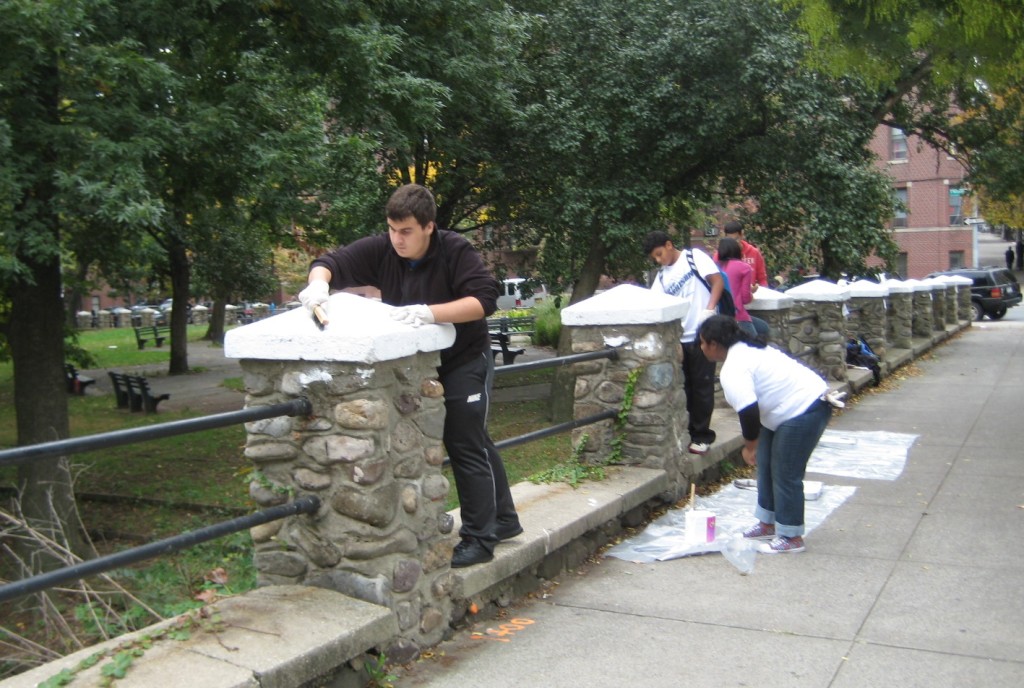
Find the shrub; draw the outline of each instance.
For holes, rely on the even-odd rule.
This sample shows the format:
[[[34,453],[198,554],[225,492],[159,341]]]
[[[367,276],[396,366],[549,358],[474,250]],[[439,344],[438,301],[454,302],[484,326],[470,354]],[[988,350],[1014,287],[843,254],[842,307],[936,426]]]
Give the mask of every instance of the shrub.
[[[555,299],[548,299],[534,308],[535,322],[533,343],[542,346],[557,346],[561,329],[560,308],[555,306]]]

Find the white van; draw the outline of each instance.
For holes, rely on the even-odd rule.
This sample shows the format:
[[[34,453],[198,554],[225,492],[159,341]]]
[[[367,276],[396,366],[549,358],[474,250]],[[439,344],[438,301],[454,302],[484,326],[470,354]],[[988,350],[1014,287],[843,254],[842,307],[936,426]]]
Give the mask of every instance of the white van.
[[[499,295],[497,301],[498,310],[507,310],[517,308],[530,308],[548,297],[545,285],[538,285],[535,289],[533,295],[527,298],[523,297],[520,291],[520,285],[527,280],[523,278],[509,278],[499,282]]]

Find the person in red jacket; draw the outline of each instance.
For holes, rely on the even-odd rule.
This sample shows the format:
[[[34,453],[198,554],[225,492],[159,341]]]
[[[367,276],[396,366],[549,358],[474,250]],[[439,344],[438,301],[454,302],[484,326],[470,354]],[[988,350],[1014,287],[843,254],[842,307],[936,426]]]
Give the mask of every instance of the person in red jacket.
[[[764,258],[759,249],[745,240],[743,226],[740,221],[729,221],[723,227],[724,235],[739,242],[741,250],[741,257],[744,262],[751,266],[754,272],[754,281],[756,285],[769,286]],[[719,257],[716,251],[713,260],[718,261]]]
[[[459,568],[491,560],[496,543],[522,533],[502,460],[486,428],[494,365],[486,318],[497,309],[498,286],[476,249],[460,234],[436,227],[436,203],[428,188],[410,183],[395,190],[386,206],[388,233],[362,238],[313,260],[307,285],[298,298],[309,311],[327,301],[330,290],[367,285],[380,289],[382,302],[396,307],[391,317],[415,327],[435,323],[454,323],[456,335],[453,345],[441,351],[438,375],[445,391],[446,416],[442,438],[450,458],[462,515],[461,540],[455,547],[450,565]]]

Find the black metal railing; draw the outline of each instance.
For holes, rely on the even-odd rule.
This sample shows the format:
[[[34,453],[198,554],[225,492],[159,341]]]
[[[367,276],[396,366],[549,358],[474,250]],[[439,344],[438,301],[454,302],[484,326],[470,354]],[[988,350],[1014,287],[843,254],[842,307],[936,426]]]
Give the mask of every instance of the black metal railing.
[[[576,363],[599,359],[618,360],[619,354],[617,348],[610,347],[600,350],[509,365],[495,368],[495,376],[516,372],[524,372],[549,368],[560,368]],[[495,446],[500,449],[512,447],[559,434],[581,427],[614,418],[618,415],[618,410],[610,409],[592,415],[548,427],[496,442]]]
[[[165,438],[247,422],[282,416],[299,416],[312,414],[312,404],[304,397],[278,404],[252,407],[240,410],[196,418],[168,422],[144,427],[132,428],[32,445],[0,450],[0,467],[18,465],[39,459],[55,457]]]
[[[611,347],[591,352],[576,354],[496,367],[494,372],[496,376],[517,372],[525,372],[542,369],[564,367],[575,363],[601,359],[618,360],[619,354],[616,348]]]
[[[0,586],[0,602],[26,595],[115,569],[125,567],[149,559],[173,553],[213,539],[245,530],[272,521],[298,514],[315,513],[320,507],[321,501],[314,495],[303,495],[290,503],[265,509],[251,514],[176,535],[161,540],[82,562]]]

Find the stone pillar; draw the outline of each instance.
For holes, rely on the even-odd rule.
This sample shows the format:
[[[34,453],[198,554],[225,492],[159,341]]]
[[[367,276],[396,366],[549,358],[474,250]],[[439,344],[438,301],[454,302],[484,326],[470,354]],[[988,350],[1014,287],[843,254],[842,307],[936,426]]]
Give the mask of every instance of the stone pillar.
[[[269,304],[259,303],[254,303],[252,309],[253,307],[253,318],[257,320],[261,320],[269,316],[270,313]]]
[[[909,279],[903,282],[912,288],[912,336],[916,338],[930,338],[933,330],[933,319],[932,290],[931,285],[918,280]]]
[[[846,381],[845,344],[846,323],[843,310],[849,298],[849,288],[823,280],[814,280],[784,292],[795,301],[790,320],[794,325],[789,346],[790,354],[799,354],[809,347],[815,352],[800,360],[829,380]]]
[[[889,291],[887,311],[888,320],[887,339],[891,348],[900,349],[912,349],[913,321],[913,287],[900,280],[888,280],[883,284]]]
[[[974,317],[971,295],[971,288],[974,282],[970,278],[960,275],[946,276],[947,281],[955,285],[957,294],[956,299],[957,320],[962,321],[973,321]]]
[[[633,403],[621,440],[621,462],[666,470],[678,494],[704,469],[696,463],[699,457],[688,453],[688,418],[682,378],[681,322],[689,305],[681,299],[632,285],[621,285],[561,311],[562,325],[570,331],[572,353],[590,352],[612,346],[618,346],[619,360],[600,359],[573,364],[576,379],[574,417],[578,419],[608,410],[620,410],[632,372],[636,370]],[[584,436],[588,440],[582,445],[581,460],[590,463],[607,462],[617,435],[614,421],[603,421],[574,430],[573,442],[577,447]]]
[[[946,285],[944,281],[938,278],[929,278],[923,281],[923,283],[930,286],[931,290],[932,306],[932,326],[934,331],[941,332],[945,331],[946,315]]]
[[[746,305],[746,309],[752,316],[760,318],[768,323],[770,329],[769,340],[784,346],[790,339],[790,329],[789,320],[791,316],[790,311],[793,306],[793,299],[783,293],[767,287],[759,287],[754,293],[753,301]]]
[[[936,276],[935,279],[942,282],[944,286],[944,305],[943,320],[946,326],[955,326],[958,322],[958,304],[957,283],[952,280],[952,276],[946,275]]]
[[[154,325],[156,316],[158,313],[155,309],[149,308],[144,308],[138,311],[138,315],[140,316],[140,322],[139,326],[145,327]]]
[[[101,329],[108,329],[114,326],[113,315],[109,310],[104,309],[97,312],[97,327]]]
[[[238,323],[238,308],[230,303],[225,306],[225,325],[234,325]]]
[[[437,378],[438,352],[454,343],[453,325],[406,326],[391,319],[389,305],[348,294],[334,294],[326,305],[330,324],[321,332],[303,308],[229,331],[225,339],[225,356],[242,359],[248,406],[276,404],[302,395],[311,401],[314,411],[308,418],[281,417],[247,424],[246,456],[255,464],[249,492],[260,507],[283,503],[305,493],[317,494],[323,507],[313,516],[300,515],[252,529],[259,584],[309,584],[324,587],[392,609],[402,635],[386,652],[389,658],[412,659],[420,649],[440,642],[451,618],[450,565],[453,520],[444,508],[449,486],[441,468],[445,453],[442,442],[444,420],[443,389]]]
[[[77,329],[92,329],[92,313],[89,311],[78,311],[76,314],[76,325]]]
[[[200,325],[208,323],[209,319],[209,309],[206,307],[201,305],[197,305],[193,307],[191,312],[192,316],[192,324]]]
[[[884,358],[886,347],[888,327],[888,316],[886,302],[890,291],[883,285],[865,280],[859,280],[849,285],[850,291],[849,308],[851,312],[849,323],[851,337],[863,337],[871,348],[880,358]]]

